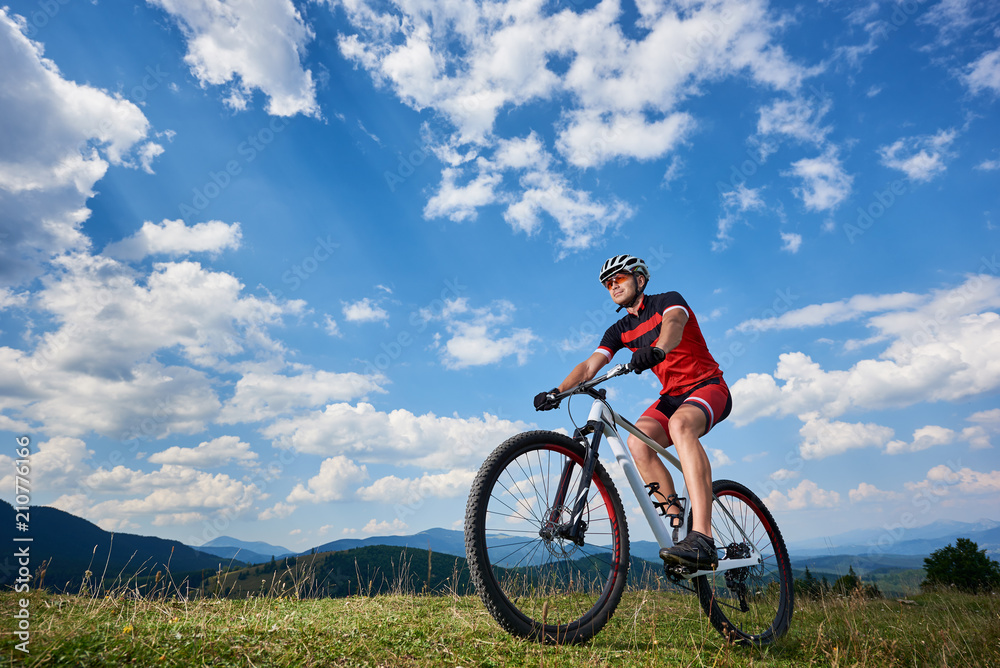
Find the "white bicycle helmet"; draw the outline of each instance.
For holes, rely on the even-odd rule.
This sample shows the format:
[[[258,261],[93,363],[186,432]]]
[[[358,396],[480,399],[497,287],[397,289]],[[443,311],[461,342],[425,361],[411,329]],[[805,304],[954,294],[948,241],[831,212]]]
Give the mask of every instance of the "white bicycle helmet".
[[[626,254],[621,254],[608,259],[604,264],[600,272],[599,279],[602,285],[610,278],[616,274],[621,272],[636,273],[642,274],[648,283],[650,276],[648,268],[642,259]]]

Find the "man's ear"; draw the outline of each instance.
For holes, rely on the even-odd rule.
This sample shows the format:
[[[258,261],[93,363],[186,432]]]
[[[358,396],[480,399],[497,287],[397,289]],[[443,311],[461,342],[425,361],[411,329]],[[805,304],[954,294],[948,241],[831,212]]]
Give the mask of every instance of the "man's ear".
[[[644,275],[637,272],[636,277],[638,287],[640,290],[644,288],[646,284],[646,279]]]

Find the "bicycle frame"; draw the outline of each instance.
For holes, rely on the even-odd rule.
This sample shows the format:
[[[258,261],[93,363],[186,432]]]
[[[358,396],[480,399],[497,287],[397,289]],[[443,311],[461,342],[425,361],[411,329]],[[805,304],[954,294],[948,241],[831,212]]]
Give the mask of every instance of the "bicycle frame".
[[[616,412],[608,405],[601,394],[592,388],[598,384],[630,370],[628,365],[617,365],[605,374],[561,394],[559,398],[582,392],[594,397],[585,430],[578,430],[577,437],[583,437],[592,433],[585,463],[585,471],[575,498],[574,510],[570,524],[570,531],[574,540],[579,529],[584,505],[589,491],[591,475],[597,460],[597,452],[601,436],[605,438],[626,478],[645,519],[661,549],[674,545],[670,529],[664,525],[631,455],[617,428],[621,427],[644,443],[664,458],[679,471],[683,472],[681,464],[677,458]],[[715,573],[732,569],[759,565],[764,560],[761,554],[754,545],[749,557],[721,559]],[[684,506],[683,522],[678,531],[679,538],[686,535],[691,508],[689,503]],[[686,580],[714,572],[708,569],[680,575]],[[567,494],[568,474],[564,471],[564,481],[560,485],[560,494]],[[723,505],[716,504],[724,513],[730,514]],[[734,526],[742,528],[736,520],[730,516]],[[743,533],[748,545],[754,543]]]

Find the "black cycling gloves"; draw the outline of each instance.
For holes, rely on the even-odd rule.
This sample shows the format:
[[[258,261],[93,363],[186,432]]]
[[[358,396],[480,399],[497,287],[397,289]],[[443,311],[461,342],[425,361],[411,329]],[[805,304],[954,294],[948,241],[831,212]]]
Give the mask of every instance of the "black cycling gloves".
[[[634,371],[638,373],[651,368],[665,359],[666,354],[660,347],[653,346],[637,349],[633,354],[631,364]]]
[[[552,395],[558,394],[558,388],[554,388],[547,392],[542,392],[536,395],[534,399],[534,406],[537,411],[544,411],[558,408],[561,400],[555,399]]]

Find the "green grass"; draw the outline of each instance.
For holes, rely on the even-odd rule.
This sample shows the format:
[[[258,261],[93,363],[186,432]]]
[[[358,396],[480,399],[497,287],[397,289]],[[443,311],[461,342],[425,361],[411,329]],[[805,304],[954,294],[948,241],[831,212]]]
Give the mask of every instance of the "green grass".
[[[911,606],[891,600],[836,599],[798,602],[790,633],[775,646],[759,650],[728,646],[707,621],[694,597],[674,593],[630,591],[607,627],[588,644],[574,647],[542,646],[510,637],[496,625],[475,596],[394,595],[304,600],[264,597],[241,600],[209,599],[186,602],[121,596],[100,598],[32,593],[30,655],[15,651],[11,633],[3,633],[2,656],[17,665],[42,666],[461,666],[465,668],[520,666],[889,666],[1000,666],[1000,597],[949,593],[920,595]],[[0,593],[0,612],[9,625],[22,594]]]

